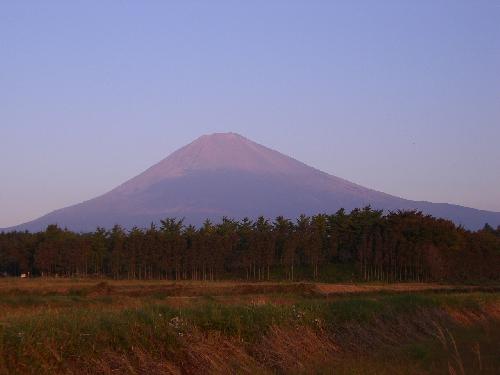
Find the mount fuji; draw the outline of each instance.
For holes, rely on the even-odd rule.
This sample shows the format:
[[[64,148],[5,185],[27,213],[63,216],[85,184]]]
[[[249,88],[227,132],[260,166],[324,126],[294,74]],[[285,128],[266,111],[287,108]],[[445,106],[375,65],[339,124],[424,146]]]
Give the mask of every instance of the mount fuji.
[[[167,217],[185,217],[185,223],[198,225],[208,218],[216,222],[223,216],[239,219],[246,216],[252,218],[262,215],[271,218],[281,215],[292,219],[301,214],[333,213],[342,207],[348,210],[369,205],[377,209],[391,210],[404,209],[415,209],[434,216],[449,219],[469,229],[478,229],[486,223],[495,226],[500,225],[500,213],[469,208],[450,204],[408,200],[373,190],[323,172],[278,152],[263,146],[235,133],[216,133],[203,136],[176,151],[144,172],[103,195],[84,202],[54,211],[35,220],[7,229],[36,231],[45,229],[48,224],[55,224],[76,231],[90,231],[98,227],[110,228],[117,223],[129,229],[133,226],[144,227]]]

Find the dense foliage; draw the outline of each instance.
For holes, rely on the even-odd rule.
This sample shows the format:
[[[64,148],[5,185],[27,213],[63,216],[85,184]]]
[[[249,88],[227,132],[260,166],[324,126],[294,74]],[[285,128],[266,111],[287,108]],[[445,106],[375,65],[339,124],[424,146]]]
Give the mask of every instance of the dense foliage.
[[[170,218],[163,220],[159,227],[152,225],[148,229],[133,228],[129,232],[118,226],[109,231],[99,228],[94,233],[75,233],[51,224],[43,233],[13,232],[0,234],[0,275],[18,275],[24,273],[47,276],[88,276],[137,279],[211,280],[229,278],[238,278],[258,280],[281,279],[291,280],[304,279],[329,280],[338,269],[350,269],[348,278],[357,280],[404,281],[479,281],[500,279],[500,228],[494,229],[487,225],[481,231],[471,232],[456,226],[450,221],[431,217],[415,211],[398,211],[387,214],[367,207],[347,213],[343,210],[331,215],[321,214],[310,217],[303,215],[294,222],[279,216],[272,222],[262,217],[254,221],[247,219],[237,221],[226,218],[216,225],[207,220],[202,227],[185,226],[182,220]]]

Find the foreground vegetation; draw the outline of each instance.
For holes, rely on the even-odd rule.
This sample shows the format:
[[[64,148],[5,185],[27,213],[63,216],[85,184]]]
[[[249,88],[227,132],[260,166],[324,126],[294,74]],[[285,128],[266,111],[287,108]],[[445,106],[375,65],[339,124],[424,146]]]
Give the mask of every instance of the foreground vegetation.
[[[0,374],[111,374],[244,373],[261,374],[282,373],[305,374],[313,373],[368,374],[496,374],[500,364],[500,292],[495,288],[416,284],[341,285],[302,283],[271,283],[131,281],[106,281],[67,279],[38,279],[34,280],[4,279],[0,281]]]
[[[388,214],[367,207],[347,213],[342,210],[332,215],[300,216],[295,223],[280,216],[272,223],[265,219],[236,221],[224,218],[221,223],[215,225],[207,221],[201,228],[185,227],[182,220],[170,219],[163,220],[159,229],[153,225],[147,229],[134,228],[128,232],[118,226],[109,231],[98,229],[92,233],[74,233],[51,225],[42,233],[17,232],[0,234],[0,274],[11,275],[25,274],[51,276],[88,276],[121,279],[217,280],[226,279],[264,280],[379,281],[389,282],[408,281],[486,282],[500,279],[500,228],[494,229],[488,226],[478,232],[471,232],[456,226],[450,221],[434,218],[415,211],[406,212],[400,211]]]

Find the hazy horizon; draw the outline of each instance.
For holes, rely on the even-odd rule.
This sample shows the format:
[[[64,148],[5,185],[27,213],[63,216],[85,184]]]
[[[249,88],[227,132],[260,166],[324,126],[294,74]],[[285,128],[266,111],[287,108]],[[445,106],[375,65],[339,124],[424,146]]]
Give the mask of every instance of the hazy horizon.
[[[492,211],[500,211],[500,73],[500,6],[493,2],[440,1],[435,3],[367,2],[355,3],[285,2],[243,4],[229,2],[160,4],[117,3],[7,2],[0,4],[0,127],[0,229],[22,223],[49,212],[100,195],[141,172],[199,136],[216,132],[234,132],[321,170],[369,188],[408,199],[450,203]]]

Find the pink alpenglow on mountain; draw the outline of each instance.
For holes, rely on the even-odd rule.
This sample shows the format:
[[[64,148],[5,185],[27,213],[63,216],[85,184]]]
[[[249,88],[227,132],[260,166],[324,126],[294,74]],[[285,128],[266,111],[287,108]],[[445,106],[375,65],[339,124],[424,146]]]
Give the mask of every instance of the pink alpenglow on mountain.
[[[91,231],[98,226],[109,228],[116,224],[129,228],[133,226],[144,227],[167,217],[185,218],[185,223],[199,225],[207,218],[217,222],[224,216],[239,219],[246,217],[255,218],[261,215],[271,218],[281,215],[292,219],[301,214],[333,213],[342,208],[349,210],[370,205],[374,208],[387,210],[416,209],[435,216],[449,219],[470,229],[480,228],[487,222],[493,226],[500,225],[500,213],[468,208],[456,205],[407,200],[363,187],[313,168],[285,155],[251,141],[235,133],[218,133],[210,135],[205,135],[178,150],[144,172],[105,194],[85,202],[55,211],[33,221],[9,229],[37,231],[42,230],[51,223],[77,231]]]

